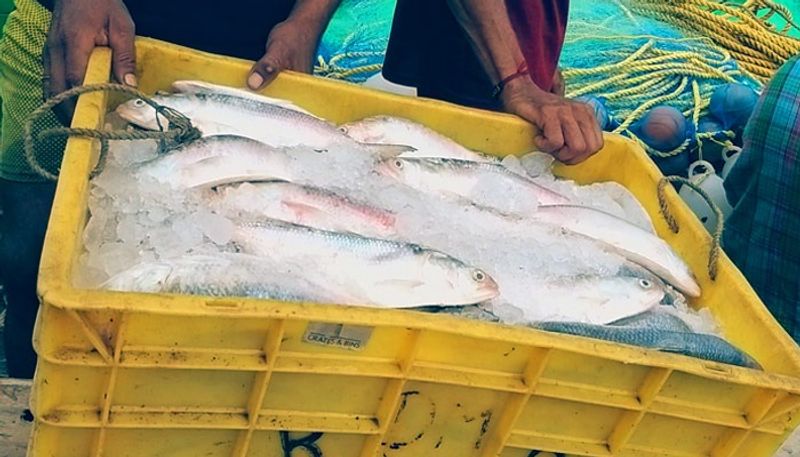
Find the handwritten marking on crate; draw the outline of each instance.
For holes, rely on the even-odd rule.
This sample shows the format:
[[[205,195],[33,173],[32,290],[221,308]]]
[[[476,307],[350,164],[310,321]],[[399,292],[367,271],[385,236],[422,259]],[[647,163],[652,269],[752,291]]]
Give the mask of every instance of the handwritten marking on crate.
[[[307,343],[331,346],[354,350],[360,350],[365,347],[373,331],[373,327],[326,323],[319,323],[311,322],[307,327],[303,339]]]
[[[299,438],[292,438],[289,433],[291,432],[281,431],[280,434],[282,450],[283,450],[284,457],[292,457],[295,449],[303,450],[312,457],[323,457],[322,451],[316,443],[323,435],[323,433],[315,432]]]

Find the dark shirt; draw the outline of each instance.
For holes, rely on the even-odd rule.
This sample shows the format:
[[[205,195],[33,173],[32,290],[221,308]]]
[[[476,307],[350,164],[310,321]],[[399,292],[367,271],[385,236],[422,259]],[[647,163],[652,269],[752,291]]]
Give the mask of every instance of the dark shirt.
[[[294,0],[237,0],[233,5],[217,1],[163,0],[128,0],[124,1],[136,26],[137,35],[155,38],[209,52],[252,60],[256,60],[263,56],[268,35],[274,26],[287,18],[294,4]],[[38,0],[42,5],[52,11],[53,0]]]
[[[497,81],[490,80],[474,51],[465,33],[457,21],[445,0],[398,0],[383,72],[388,80],[401,84],[417,87],[419,95],[441,99],[465,105],[488,109],[499,109],[499,102],[491,97],[492,90]],[[550,90],[563,43],[566,28],[569,5],[569,0],[506,0],[507,9],[534,82],[544,90]]]

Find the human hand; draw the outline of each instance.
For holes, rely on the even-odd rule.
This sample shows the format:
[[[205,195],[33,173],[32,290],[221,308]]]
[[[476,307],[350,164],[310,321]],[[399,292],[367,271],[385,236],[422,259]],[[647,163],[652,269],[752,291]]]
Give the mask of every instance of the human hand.
[[[517,115],[538,127],[541,134],[534,139],[535,144],[541,151],[549,153],[565,164],[576,164],[582,162],[602,148],[603,144],[602,133],[590,107],[583,103],[577,102],[543,91],[528,78],[517,78],[508,83],[501,94],[501,100],[506,111]]]
[[[134,43],[135,31],[134,24],[127,9],[121,0],[56,0],[50,29],[43,54],[44,62],[44,93],[48,98],[68,89],[82,84],[90,55],[96,46],[109,46],[112,50],[112,71],[116,80],[130,86],[137,86]],[[74,102],[65,103],[60,112],[62,119],[69,119],[74,109]]]
[[[305,26],[302,21],[289,19],[275,26],[269,35],[264,56],[253,65],[246,84],[253,90],[258,90],[272,82],[281,70],[292,70],[311,74],[313,61],[316,51],[319,35],[314,27]]]

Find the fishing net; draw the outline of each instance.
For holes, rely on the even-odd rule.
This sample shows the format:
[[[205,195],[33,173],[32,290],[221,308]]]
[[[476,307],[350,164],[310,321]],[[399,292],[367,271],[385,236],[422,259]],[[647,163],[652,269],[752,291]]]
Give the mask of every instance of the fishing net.
[[[314,70],[316,75],[356,82],[362,82],[381,71],[391,28],[395,4],[395,0],[343,0],[321,41]]]
[[[573,0],[569,27],[561,62],[570,97],[582,97],[602,106],[607,130],[627,135],[638,141],[666,172],[684,175],[691,159],[704,158],[703,152],[716,154],[710,160],[721,167],[723,149],[732,148],[755,103],[756,93],[780,65],[789,57],[800,42],[786,34],[797,29],[789,9],[767,0],[747,0],[739,5],[713,0],[611,0],[595,1]],[[686,118],[675,123],[684,129],[676,134],[677,146],[669,149],[655,147],[663,141],[648,137],[643,129],[653,108],[664,105],[675,108]],[[735,41],[730,38],[733,32],[738,37]]]

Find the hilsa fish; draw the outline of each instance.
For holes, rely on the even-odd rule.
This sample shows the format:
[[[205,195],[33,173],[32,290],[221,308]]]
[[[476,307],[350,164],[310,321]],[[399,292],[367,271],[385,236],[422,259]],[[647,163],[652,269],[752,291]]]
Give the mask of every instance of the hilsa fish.
[[[670,245],[656,235],[638,226],[618,217],[594,208],[572,205],[540,205],[535,212],[528,214],[531,220],[549,224],[594,239],[607,245],[615,252],[655,273],[684,293],[692,297],[698,297],[701,291],[696,279],[686,263],[677,255]]]
[[[263,103],[267,103],[296,111],[321,119],[312,113],[302,108],[289,100],[271,97],[242,88],[237,88],[195,80],[180,80],[173,82],[171,86],[174,92],[186,94],[222,94],[242,98],[251,99]]]
[[[413,150],[411,146],[397,145],[378,145],[358,143],[339,130],[335,125],[302,111],[250,97],[244,97],[227,93],[196,92],[161,95],[153,95],[152,100],[160,105],[174,109],[191,119],[192,124],[201,130],[204,135],[226,134],[243,136],[257,140],[273,147],[305,146],[320,151],[326,151],[333,147],[360,148],[379,157],[391,157]],[[152,130],[168,127],[170,121],[141,99],[134,99],[119,105],[116,111],[123,119],[141,128]]]
[[[496,297],[499,292],[497,283],[482,270],[467,264],[447,254],[413,244],[359,236],[354,234],[325,231],[277,221],[239,224],[234,231],[233,240],[242,252],[265,257],[277,262],[302,266],[302,275],[314,281],[351,295],[350,302],[361,300],[367,305],[396,308],[407,308],[432,305],[441,306],[455,306],[479,303]]]
[[[249,138],[232,135],[216,135],[201,138],[190,143],[183,145],[140,165],[134,172],[139,179],[150,179],[179,188],[193,188],[245,181],[272,180],[289,180],[295,177],[291,170],[291,159],[289,150],[269,146]]]

